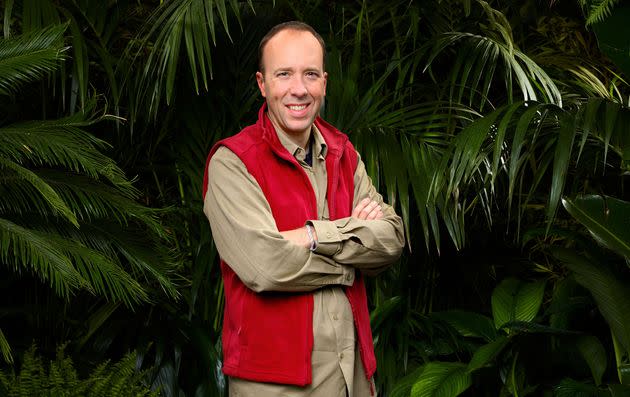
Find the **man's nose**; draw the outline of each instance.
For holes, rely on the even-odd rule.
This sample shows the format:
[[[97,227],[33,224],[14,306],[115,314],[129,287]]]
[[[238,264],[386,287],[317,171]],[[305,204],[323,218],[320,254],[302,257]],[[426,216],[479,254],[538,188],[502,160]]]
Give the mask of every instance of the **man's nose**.
[[[290,93],[295,96],[297,97],[301,97],[307,95],[308,92],[304,83],[303,78],[302,76],[294,76],[294,77],[291,82],[290,89]]]

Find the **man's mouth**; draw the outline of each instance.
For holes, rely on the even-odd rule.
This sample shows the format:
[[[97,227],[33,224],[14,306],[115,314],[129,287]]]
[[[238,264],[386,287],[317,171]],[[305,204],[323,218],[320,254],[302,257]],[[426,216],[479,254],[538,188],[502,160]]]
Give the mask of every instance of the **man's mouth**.
[[[305,109],[308,106],[305,104],[301,105],[290,105],[288,106],[290,110],[296,111],[300,111]]]

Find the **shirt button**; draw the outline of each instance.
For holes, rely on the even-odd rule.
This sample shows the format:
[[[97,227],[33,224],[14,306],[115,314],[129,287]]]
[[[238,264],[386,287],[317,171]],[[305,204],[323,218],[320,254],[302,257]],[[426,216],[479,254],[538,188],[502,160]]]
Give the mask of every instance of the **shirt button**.
[[[337,314],[334,314],[333,316],[333,320],[338,320],[338,318]]]
[[[339,353],[339,359],[342,360],[343,360],[343,353]]]
[[[327,238],[332,238],[332,233],[331,232],[327,232],[326,235]]]
[[[352,279],[353,278],[351,273],[349,273],[346,275],[346,279],[347,281],[351,281]]]

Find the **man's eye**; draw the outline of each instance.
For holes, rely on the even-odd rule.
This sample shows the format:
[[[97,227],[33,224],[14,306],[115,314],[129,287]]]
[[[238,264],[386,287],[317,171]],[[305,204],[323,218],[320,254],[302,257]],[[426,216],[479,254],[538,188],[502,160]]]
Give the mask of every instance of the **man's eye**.
[[[287,72],[278,72],[277,75],[277,77],[288,77],[289,75],[289,73]]]
[[[319,77],[319,74],[316,72],[308,72],[307,71],[306,76],[310,78],[315,78]]]

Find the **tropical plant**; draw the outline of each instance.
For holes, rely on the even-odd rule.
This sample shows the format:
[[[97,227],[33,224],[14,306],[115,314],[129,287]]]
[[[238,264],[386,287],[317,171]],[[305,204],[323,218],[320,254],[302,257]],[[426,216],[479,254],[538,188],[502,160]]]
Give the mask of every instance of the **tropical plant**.
[[[121,288],[100,287],[88,276],[79,287],[67,287],[67,299],[51,294],[43,273],[34,281],[26,267],[12,267],[2,285],[12,292],[2,317],[15,319],[16,310],[27,320],[1,327],[0,345],[27,349],[34,337],[47,355],[60,341],[69,340],[75,362],[97,362],[135,350],[142,365],[156,369],[146,374],[165,395],[224,395],[225,383],[220,371],[221,282],[209,228],[201,209],[201,177],[206,153],[216,140],[234,133],[253,120],[261,100],[253,80],[258,40],[274,23],[297,18],[312,24],[328,42],[328,92],[323,117],[350,135],[378,188],[404,217],[409,249],[393,270],[369,282],[380,395],[408,395],[420,379],[464,379],[450,391],[476,395],[521,394],[542,379],[535,392],[563,394],[615,387],[626,369],[627,353],[618,311],[604,308],[609,300],[587,275],[616,279],[620,291],[625,288],[624,261],[585,238],[583,227],[563,209],[583,205],[581,193],[627,200],[622,174],[628,171],[627,108],[628,90],[621,71],[601,54],[579,11],[613,17],[623,4],[613,1],[551,2],[548,8],[533,0],[410,2],[406,1],[264,2],[173,0],[163,1],[11,1],[3,3],[5,41],[16,32],[36,32],[44,27],[67,22],[68,28],[57,36],[70,46],[42,81],[40,72],[3,95],[2,125],[32,128],[15,139],[10,160],[41,178],[60,197],[56,202],[28,181],[4,180],[0,218],[45,234],[58,233],[62,245],[43,244],[39,254],[71,246],[75,240],[106,258],[137,282],[143,292],[124,295],[133,311],[123,305]],[[489,292],[545,283],[545,294],[535,317],[505,327],[495,326]],[[37,117],[50,130],[60,118],[72,126],[62,145],[108,156],[106,167],[87,172],[79,163],[50,157],[33,139]],[[569,354],[566,345],[581,338],[600,340],[608,365]],[[556,369],[551,378],[539,374],[536,361],[525,353],[543,345]],[[466,334],[436,313],[465,313],[480,335]],[[182,299],[173,301],[174,291],[159,284],[176,278]],[[116,118],[97,110],[91,87],[102,96],[96,97]],[[566,256],[566,247],[578,253],[582,263]],[[17,327],[34,330],[16,337]],[[435,389],[416,386],[417,394]],[[133,188],[121,171],[134,178]],[[5,191],[12,205],[4,205]],[[41,259],[42,266],[57,262]]]
[[[136,356],[133,352],[126,355],[116,363],[106,362],[99,365],[85,378],[79,375],[71,358],[67,357],[64,350],[65,346],[58,347],[55,359],[48,361],[38,355],[34,345],[25,353],[19,371],[10,373],[0,371],[0,393],[8,397],[49,395],[54,396],[75,397],[135,396],[159,396],[160,392],[152,392],[145,384],[143,380],[145,376],[144,372],[136,370]]]
[[[139,193],[112,159],[102,153],[108,144],[83,130],[109,118],[102,110],[97,113],[95,100],[90,100],[84,110],[63,118],[34,121],[21,120],[19,113],[6,113],[0,126],[0,167],[2,171],[0,190],[3,199],[0,205],[0,256],[6,280],[28,280],[34,276],[66,303],[80,295],[95,304],[100,299],[111,302],[109,313],[121,304],[131,308],[154,299],[152,295],[159,291],[172,299],[178,296],[172,277],[173,268],[163,242],[167,240],[166,232],[158,220],[158,213],[138,203]],[[0,41],[0,78],[4,103],[20,101],[20,90],[29,84],[51,75],[61,67],[66,51],[63,41],[66,25],[59,25]],[[14,308],[4,307],[5,317],[13,317],[12,326],[4,328],[0,343],[6,361],[12,361],[8,339],[19,340],[19,323],[15,316],[22,294],[14,289],[11,294]]]

